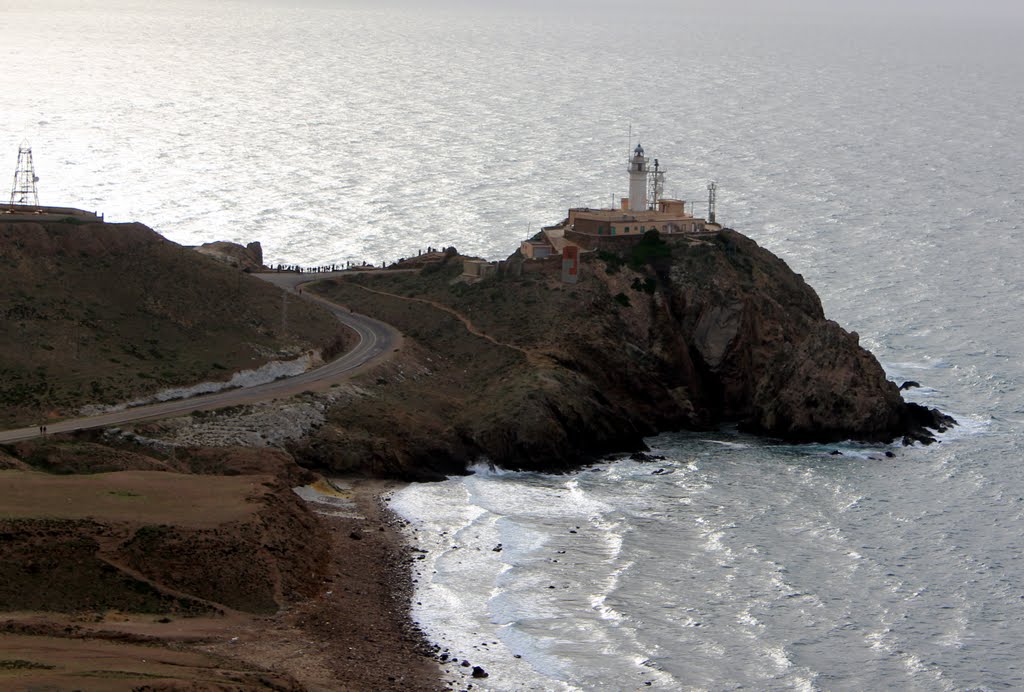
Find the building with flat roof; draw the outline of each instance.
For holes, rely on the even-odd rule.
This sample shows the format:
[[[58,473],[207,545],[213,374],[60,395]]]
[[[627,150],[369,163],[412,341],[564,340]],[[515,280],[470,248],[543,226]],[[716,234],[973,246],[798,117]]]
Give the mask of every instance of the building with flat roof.
[[[641,235],[650,230],[657,230],[663,234],[697,232],[703,231],[706,221],[686,212],[686,201],[671,199],[659,199],[656,208],[633,211],[624,204],[622,209],[596,209],[584,208],[570,209],[567,221],[567,230],[580,234],[598,236]]]
[[[569,208],[567,219],[558,225],[544,228],[537,237],[523,241],[520,248],[523,256],[532,259],[560,256],[567,245],[574,245],[586,249],[592,249],[605,239],[634,237],[638,238],[648,231],[655,230],[662,234],[693,233],[720,229],[719,225],[695,216],[688,210],[686,201],[661,197],[665,172],[655,158],[652,166],[642,147],[639,143],[628,160],[629,196],[622,198],[619,209]]]
[[[530,259],[541,259],[551,256],[556,252],[550,240],[542,233],[540,239],[530,239],[521,241],[520,250],[523,256]]]
[[[498,263],[480,259],[465,259],[463,262],[463,272],[461,276],[461,280],[472,282],[481,280],[496,273],[498,269]]]

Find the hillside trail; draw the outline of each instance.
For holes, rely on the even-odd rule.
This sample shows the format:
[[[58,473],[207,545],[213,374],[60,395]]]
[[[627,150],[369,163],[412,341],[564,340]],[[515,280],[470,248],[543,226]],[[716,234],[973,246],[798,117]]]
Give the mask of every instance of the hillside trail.
[[[460,321],[469,333],[484,339],[500,347],[508,348],[522,353],[532,365],[543,365],[552,363],[550,357],[533,350],[526,349],[516,345],[501,341],[476,326],[469,318],[448,305],[431,299],[406,296],[371,288],[358,284],[353,284],[359,288],[367,292],[401,300],[425,304],[448,314]]]

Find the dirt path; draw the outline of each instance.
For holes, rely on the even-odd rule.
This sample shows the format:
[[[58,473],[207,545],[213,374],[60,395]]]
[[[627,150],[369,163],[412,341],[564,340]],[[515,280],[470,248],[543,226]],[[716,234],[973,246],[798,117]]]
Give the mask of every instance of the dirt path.
[[[337,508],[315,503],[311,505],[326,531],[332,557],[317,595],[293,602],[273,615],[255,615],[208,602],[221,615],[189,617],[176,613],[135,613],[110,610],[100,613],[0,612],[0,689],[78,689],[99,690],[170,689],[308,690],[312,692],[428,692],[445,689],[440,666],[410,617],[409,607],[413,586],[410,563],[417,555],[405,544],[400,521],[381,503],[381,495],[401,486],[394,482],[347,478],[324,483],[346,499],[346,512],[323,511]],[[163,593],[198,600],[194,595],[179,592],[106,555],[99,558]],[[218,477],[195,477],[196,484],[204,484]]]
[[[360,284],[352,284],[367,292],[401,300],[425,304],[444,312],[459,320],[469,333],[484,339],[498,346],[511,349],[523,353],[532,364],[548,363],[550,359],[543,354],[501,341],[490,335],[474,325],[469,318],[447,305],[430,299],[405,296],[367,287]]]

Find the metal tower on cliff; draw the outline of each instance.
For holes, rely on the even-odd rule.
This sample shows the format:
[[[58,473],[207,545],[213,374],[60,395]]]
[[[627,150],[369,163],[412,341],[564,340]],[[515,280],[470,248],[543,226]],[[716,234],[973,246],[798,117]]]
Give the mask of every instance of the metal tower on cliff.
[[[652,209],[656,209],[658,205],[658,201],[663,197],[664,187],[665,170],[661,168],[658,159],[655,157],[653,169],[649,170],[648,193],[648,208]]]
[[[39,178],[35,175],[31,149],[27,141],[23,141],[19,147],[17,167],[11,192],[10,205],[24,205],[39,206],[38,194],[36,184]]]
[[[708,221],[711,223],[716,223],[716,207],[717,185],[715,181],[709,182],[707,187],[709,195],[708,198]]]

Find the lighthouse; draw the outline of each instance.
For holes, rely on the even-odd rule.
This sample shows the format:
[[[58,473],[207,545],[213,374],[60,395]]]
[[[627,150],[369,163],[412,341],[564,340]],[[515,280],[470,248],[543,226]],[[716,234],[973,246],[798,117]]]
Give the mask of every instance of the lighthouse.
[[[605,249],[618,251],[630,247],[629,240],[642,241],[650,233],[667,234],[695,234],[722,230],[720,225],[694,216],[684,200],[663,197],[665,170],[656,158],[646,156],[642,146],[631,141],[627,157],[629,177],[629,197],[621,196],[619,207],[603,208],[577,207],[568,209],[568,216],[560,225],[541,228],[541,234],[522,242],[520,249],[522,257],[531,260],[563,255],[563,281],[571,283],[577,276],[578,263],[567,250],[578,247],[580,252]],[[714,194],[710,197],[712,213],[714,209]]]
[[[643,147],[638,143],[629,162],[629,210],[634,211],[643,211],[647,209],[648,158],[645,157]]]

